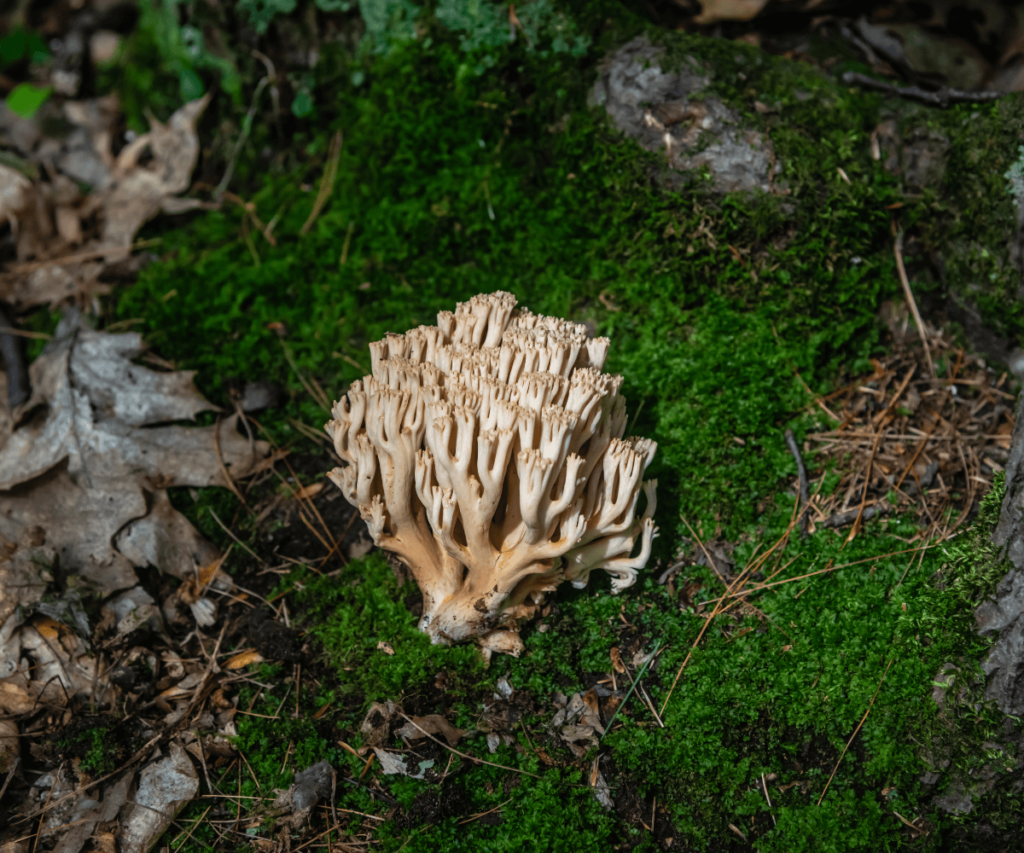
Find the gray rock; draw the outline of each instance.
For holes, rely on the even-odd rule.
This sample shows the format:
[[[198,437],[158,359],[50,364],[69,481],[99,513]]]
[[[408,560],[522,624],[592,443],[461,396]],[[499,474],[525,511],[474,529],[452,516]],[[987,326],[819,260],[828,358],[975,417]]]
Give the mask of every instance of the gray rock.
[[[307,812],[319,801],[330,796],[333,782],[333,767],[325,760],[311,766],[305,770],[296,774],[294,789],[292,793],[292,802],[296,811]]]
[[[659,64],[665,49],[650,44],[645,37],[639,36],[606,57],[589,99],[589,104],[603,106],[617,127],[647,150],[664,153],[671,172],[659,179],[670,188],[677,189],[682,175],[697,177],[704,166],[709,169],[714,189],[721,193],[746,190],[773,191],[773,176],[781,170],[769,140],[756,129],[744,127],[740,114],[706,91],[713,73],[692,58],[678,70],[666,73]]]
[[[968,814],[973,810],[974,806],[971,796],[960,780],[954,780],[944,794],[934,800],[936,806],[947,813],[960,814]]]
[[[1024,572],[1015,569],[1008,573],[997,587],[995,599],[984,602],[976,609],[975,616],[979,633],[985,636],[998,631],[1000,636],[981,667],[989,678],[985,696],[994,701],[1003,713],[1019,716],[1024,710],[1024,647],[1024,588]]]
[[[1001,508],[1000,517],[992,538],[994,544],[1005,552],[1013,566],[996,588],[995,597],[981,603],[974,611],[979,633],[986,637],[998,631],[998,638],[982,667],[989,679],[986,694],[1006,714],[1018,716],[1024,713],[1024,606],[1024,466],[1024,395],[1018,404],[1009,458],[1006,465],[1006,492]]]

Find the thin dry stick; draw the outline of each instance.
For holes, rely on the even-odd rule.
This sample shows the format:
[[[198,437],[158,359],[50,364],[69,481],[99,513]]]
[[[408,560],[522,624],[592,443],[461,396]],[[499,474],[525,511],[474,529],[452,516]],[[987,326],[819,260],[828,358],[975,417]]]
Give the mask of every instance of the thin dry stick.
[[[615,709],[606,727],[604,732],[599,739],[600,743],[611,730],[612,726],[618,715],[619,711],[623,709],[651,663],[656,657],[661,646],[660,639],[655,645],[640,671],[636,679],[634,679],[630,688],[627,692],[622,701]],[[657,720],[657,714],[655,716]]]
[[[936,374],[929,348],[925,328],[917,307],[904,266],[902,255],[903,232],[899,229],[894,246],[894,254],[900,279],[907,302],[915,322],[923,347],[930,376],[935,378]]]
[[[676,675],[660,710],[663,717],[672,694],[690,660],[695,649],[715,617],[725,612],[733,605],[723,606],[724,602],[736,596],[738,604],[738,596],[737,589],[742,587],[747,580],[766,563],[769,556],[783,543],[787,541],[790,534],[798,523],[802,513],[795,514],[786,530],[778,540],[754,562],[747,566],[726,589],[725,595],[716,600],[716,606],[706,620],[686,657],[678,670]],[[687,525],[691,532],[696,537],[696,533]]]
[[[13,760],[3,785],[0,788],[0,798],[2,798],[15,773],[19,766],[20,762],[20,758],[16,755]]]
[[[276,246],[277,242],[271,232],[271,225],[265,224],[261,221],[256,211],[255,205],[252,201],[246,202],[245,200],[231,192],[226,192],[223,197],[242,208],[245,218],[251,219],[256,228],[264,237],[270,245]]]
[[[765,796],[768,805],[771,810],[772,806],[769,795],[767,789],[766,781],[764,773],[762,771],[762,790]],[[773,813],[772,815],[773,825],[778,825],[775,818]]]
[[[46,260],[23,263],[13,267],[9,270],[14,273],[28,273],[51,266],[105,258],[109,255],[120,255],[129,254],[134,246],[132,247],[115,247],[56,257]]]
[[[11,327],[1,327],[0,334],[2,334],[41,340],[50,340],[52,335],[45,333],[23,330]]]
[[[286,360],[296,374],[304,388],[319,406],[327,412],[331,410],[330,402],[322,390],[318,385],[316,390],[305,378],[294,361],[286,344],[281,339],[281,344]]]
[[[807,504],[810,498],[807,471],[803,461],[801,453],[792,430],[787,429],[784,434],[786,443],[797,464],[799,487],[799,498],[801,504]]]
[[[748,589],[743,589],[731,594],[727,594],[720,599],[712,599],[706,602],[708,604],[724,600],[729,597],[737,597],[747,595],[767,589],[853,566],[907,553],[913,553],[938,547],[940,541],[924,546],[878,555],[838,566],[833,566],[795,577],[771,583],[763,583]]]
[[[227,470],[222,454],[219,434],[222,421],[218,416],[213,432],[214,446],[219,468],[227,486],[247,511],[251,511],[237,486]]]
[[[332,191],[337,175],[342,145],[342,133],[339,129],[332,139],[329,150],[328,159],[312,211],[300,230],[300,235],[305,235],[310,229],[324,206]]]
[[[340,823],[321,832],[308,841],[293,849],[295,853],[313,844],[326,835],[330,833],[342,829]],[[346,851],[351,849],[351,845],[345,842],[335,842],[339,850]]]
[[[117,775],[137,761],[149,754],[150,748],[165,737],[165,732],[154,736],[121,767],[103,776],[88,780],[85,784],[81,785],[76,789],[62,796],[51,804],[52,788],[45,804],[38,812],[27,814],[15,819],[11,825],[19,824],[31,820],[38,815],[42,821],[42,816],[48,811],[66,801],[88,790]]]
[[[698,544],[708,562],[708,567],[717,575],[721,578],[718,572],[717,565],[710,555],[704,544],[684,516],[680,515],[681,519],[687,527],[693,537]]]
[[[307,526],[326,548],[328,552],[321,562],[323,565],[336,551],[343,564],[345,561],[339,550],[340,544],[333,536],[327,524],[311,499],[303,496],[301,491],[304,487],[301,480],[284,455],[282,455],[282,460],[300,489],[296,496],[299,502],[299,515]],[[303,511],[304,503],[308,503],[308,508],[319,522],[330,544],[317,532]],[[253,419],[258,429],[267,437],[275,451],[279,452],[273,439],[262,425]],[[273,473],[287,486],[293,488],[284,477],[276,468],[272,468]]]
[[[880,424],[890,412],[901,396],[915,373],[918,365],[915,362],[911,367],[894,394],[886,408],[872,418],[872,423]]]
[[[259,80],[255,89],[248,112],[243,122],[242,129],[229,157],[228,164],[224,174],[214,192],[214,197],[218,198],[224,194],[232,176],[238,156],[249,134],[256,115],[259,97],[273,76],[273,70]]]
[[[868,707],[850,738],[847,742],[835,766],[817,803],[819,807],[826,794],[831,782],[835,775],[841,762],[854,738],[860,730],[867,718],[875,701],[889,669],[894,659],[890,659]]]
[[[177,839],[175,839],[177,848],[179,848],[185,844],[212,808],[211,804],[194,823],[180,843],[177,843]]]
[[[513,800],[509,799],[487,811],[474,814],[458,823],[460,825],[471,822],[484,816],[492,813],[503,807]]]
[[[347,230],[345,239],[343,243],[342,251],[339,262],[339,266],[344,266],[347,261],[351,240],[355,225],[354,221],[350,221]]]
[[[893,813],[896,817],[906,825],[918,833],[921,833],[921,828],[916,826],[913,822],[909,821],[897,812],[894,809]]]
[[[400,712],[402,716],[425,736],[440,746],[465,759],[473,762],[498,768],[540,779],[542,777],[537,774],[487,761],[462,752],[451,747],[439,740],[424,729],[410,717]]]
[[[247,546],[228,528],[211,507],[210,512],[212,516],[219,525],[240,547],[252,556],[262,565],[267,565],[267,563]]]
[[[951,529],[956,530],[968,515],[973,505],[976,488],[971,471],[964,454],[958,431],[956,439],[956,446],[962,465],[967,488],[967,496],[964,508]]]
[[[857,516],[849,533],[845,540],[841,549],[847,544],[854,539],[859,531],[863,514],[867,499],[867,493],[871,482],[873,465],[879,444],[884,434],[885,422],[880,425],[876,434],[869,459],[865,477],[864,487],[862,493],[862,498],[858,510]]]

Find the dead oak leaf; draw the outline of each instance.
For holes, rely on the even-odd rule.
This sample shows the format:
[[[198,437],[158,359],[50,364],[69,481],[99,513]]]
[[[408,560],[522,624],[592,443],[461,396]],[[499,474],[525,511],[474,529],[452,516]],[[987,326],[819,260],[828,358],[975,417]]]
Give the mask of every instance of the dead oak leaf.
[[[175,486],[230,486],[229,481],[252,474],[268,465],[269,445],[242,437],[237,430],[237,415],[203,428],[163,424],[170,420],[192,419],[197,412],[215,408],[194,389],[191,373],[157,373],[130,361],[144,349],[137,334],[110,335],[87,328],[74,309],[68,311],[43,354],[30,368],[33,396],[17,413],[16,425],[0,437],[0,534],[14,541],[26,526],[43,528],[47,546],[57,551],[63,565],[94,581],[105,595],[136,584],[133,566],[149,563],[178,577],[187,577],[197,565],[208,565],[218,554],[171,505],[163,489]]]
[[[431,736],[442,735],[451,747],[455,747],[466,732],[453,726],[442,716],[438,714],[431,714],[421,717],[415,716],[407,718],[408,722],[395,732],[399,736],[411,741]]]
[[[0,535],[0,658],[2,658],[4,645],[3,626],[19,606],[25,608],[40,601],[48,583],[52,578],[45,567],[52,564],[55,555],[52,549],[40,547],[45,538],[42,531],[29,526],[22,529],[20,541],[12,542]],[[0,678],[8,676],[0,662]]]
[[[60,170],[50,182],[32,182],[10,169],[0,172],[0,217],[16,227],[18,263],[0,273],[0,300],[20,309],[42,304],[56,305],[71,300],[81,303],[108,290],[98,279],[109,264],[124,260],[141,225],[161,212],[177,213],[203,206],[201,201],[177,197],[188,188],[200,148],[195,124],[209,102],[209,95],[179,107],[166,124],[154,120],[149,132],[136,138],[114,158],[110,150],[111,131],[109,117],[113,105],[83,102],[65,116],[79,130],[84,147],[68,153],[55,164]],[[73,178],[91,184],[97,189],[82,197]]]
[[[111,183],[100,193],[99,200],[103,213],[102,246],[129,248],[137,230],[148,220],[161,211],[176,213],[197,207],[199,203],[194,200],[179,199],[174,197],[188,188],[192,171],[198,159],[200,147],[195,128],[196,123],[212,96],[208,95],[185,104],[173,114],[166,125],[154,120],[150,131],[136,139],[121,151],[111,171]],[[142,154],[148,151],[152,156],[143,162]]]

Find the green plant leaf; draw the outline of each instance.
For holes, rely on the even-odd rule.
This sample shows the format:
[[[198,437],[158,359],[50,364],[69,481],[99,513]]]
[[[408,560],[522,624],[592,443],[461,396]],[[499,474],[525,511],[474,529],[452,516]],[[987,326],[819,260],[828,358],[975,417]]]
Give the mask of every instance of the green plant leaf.
[[[313,100],[308,90],[304,89],[300,89],[296,94],[291,107],[292,113],[299,118],[304,118],[310,115],[313,110]]]
[[[51,87],[40,87],[27,83],[20,83],[7,95],[5,102],[8,108],[21,118],[30,119],[48,99],[52,91]]]
[[[185,68],[180,71],[179,78],[182,97],[186,102],[194,100],[201,97],[204,93],[204,86],[202,80],[195,72],[190,69]]]
[[[0,68],[27,58],[33,63],[43,63],[50,59],[50,54],[43,39],[36,33],[19,28],[0,38]]]

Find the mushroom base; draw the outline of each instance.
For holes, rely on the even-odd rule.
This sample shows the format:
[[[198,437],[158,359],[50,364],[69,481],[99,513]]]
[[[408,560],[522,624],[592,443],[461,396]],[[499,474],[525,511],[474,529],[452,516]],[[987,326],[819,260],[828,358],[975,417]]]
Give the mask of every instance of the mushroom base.
[[[430,636],[433,643],[447,645],[472,639],[478,642],[488,658],[491,652],[518,655],[524,648],[518,634],[517,621],[534,617],[546,592],[554,590],[563,578],[558,564],[560,560],[546,560],[533,566],[533,572],[527,574],[511,591],[502,589],[497,583],[483,593],[471,585],[467,585],[439,601],[439,597],[425,596],[426,601],[438,603],[434,606],[427,606],[419,624],[419,629]]]

